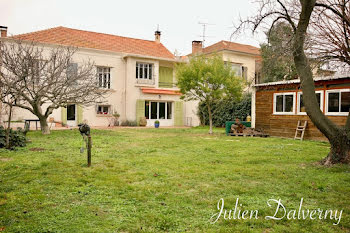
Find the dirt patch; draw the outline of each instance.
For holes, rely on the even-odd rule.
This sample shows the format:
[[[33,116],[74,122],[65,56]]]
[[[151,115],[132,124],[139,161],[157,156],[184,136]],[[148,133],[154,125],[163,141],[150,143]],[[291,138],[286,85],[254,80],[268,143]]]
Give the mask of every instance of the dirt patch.
[[[35,148],[31,148],[28,150],[33,151],[45,151],[45,149],[43,148],[33,147]]]
[[[14,160],[11,158],[0,158],[0,161],[4,161],[3,162]]]

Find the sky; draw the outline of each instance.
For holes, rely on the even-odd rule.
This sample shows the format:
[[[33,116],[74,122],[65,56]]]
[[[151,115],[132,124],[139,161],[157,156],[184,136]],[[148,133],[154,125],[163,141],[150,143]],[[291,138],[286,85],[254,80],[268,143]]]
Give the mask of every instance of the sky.
[[[261,32],[254,35],[249,30],[231,39],[233,25],[237,25],[240,17],[244,18],[254,14],[256,7],[247,0],[186,0],[169,1],[165,0],[97,0],[16,0],[0,0],[0,26],[8,26],[8,34],[13,35],[35,31],[59,26],[63,26],[78,29],[149,40],[154,40],[154,32],[158,25],[161,32],[161,42],[173,53],[176,49],[180,56],[191,52],[191,41],[196,40],[202,40],[203,27],[200,23],[207,23],[206,32],[205,47],[222,40],[230,40],[234,42],[248,44],[258,47],[260,43],[265,42],[265,35]]]

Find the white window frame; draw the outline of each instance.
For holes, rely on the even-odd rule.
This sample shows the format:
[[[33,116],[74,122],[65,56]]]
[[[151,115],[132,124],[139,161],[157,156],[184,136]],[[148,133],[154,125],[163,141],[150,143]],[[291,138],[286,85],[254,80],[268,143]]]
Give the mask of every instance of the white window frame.
[[[294,92],[280,92],[278,93],[274,93],[273,98],[273,114],[276,115],[295,115],[296,99],[296,93]],[[293,95],[293,111],[291,112],[276,112],[276,100],[277,96],[281,96],[280,95],[284,96],[287,95]],[[285,107],[285,98],[283,98],[283,107]]]
[[[344,92],[350,92],[350,89],[334,89],[330,90],[326,90],[326,100],[325,107],[326,109],[325,114],[331,116],[348,116],[348,113],[350,112],[328,112],[328,99],[329,93],[339,93],[339,111],[341,108],[341,93]]]
[[[153,80],[154,78],[154,63],[140,62],[136,62],[136,67],[137,71],[135,72],[135,76],[136,80]],[[142,75],[143,77],[145,73],[144,72],[145,66],[147,66],[147,77],[144,77],[140,78],[140,65],[144,66],[143,67],[142,69],[143,75]],[[151,64],[151,70],[149,67]],[[151,76],[150,73],[150,69],[151,71]]]
[[[102,105],[97,105],[96,108],[96,114],[99,116],[104,116],[108,115],[107,116],[112,114],[112,110],[111,105],[101,104]],[[108,112],[107,114],[101,113],[98,112],[98,108],[101,107],[108,107]]]
[[[158,101],[146,100],[146,102],[149,102],[148,119],[146,120],[172,120],[173,118],[173,113],[174,115],[173,108],[173,102],[169,101]],[[152,119],[151,116],[151,103],[153,102],[157,103],[157,119]],[[159,116],[159,103],[165,103],[165,117],[164,119],[160,119]],[[171,105],[172,115],[171,113],[171,118],[167,118],[168,114],[167,115],[168,111],[168,107],[167,103],[170,103]]]
[[[301,112],[300,109],[301,105],[300,107],[300,100],[301,100],[300,96],[302,95],[302,91],[299,91],[297,96],[298,101],[297,106],[297,114],[300,115],[307,115],[307,113],[305,112]],[[315,93],[320,93],[320,99],[321,97],[320,104],[320,109],[323,113],[324,110],[323,110],[324,91],[322,90],[318,90],[320,91],[315,91]]]
[[[101,89],[109,90],[112,89],[112,82],[111,69],[112,69],[111,67],[101,66],[96,66],[97,72],[97,77],[98,87]],[[109,80],[105,81],[108,83],[106,83],[106,87],[104,87],[104,74],[109,74]],[[100,86],[99,79],[99,74],[102,74],[102,86]],[[109,69],[109,71],[107,72],[104,71],[104,69]],[[98,71],[100,70],[98,69],[102,69],[102,73]],[[109,82],[109,86],[108,88],[108,84]]]
[[[235,74],[236,75],[239,77],[243,77],[243,64],[235,63],[230,63],[231,67],[232,70],[237,71],[238,69],[239,74],[238,72],[238,75],[236,71]],[[237,69],[237,70],[234,68],[233,69],[234,65]]]

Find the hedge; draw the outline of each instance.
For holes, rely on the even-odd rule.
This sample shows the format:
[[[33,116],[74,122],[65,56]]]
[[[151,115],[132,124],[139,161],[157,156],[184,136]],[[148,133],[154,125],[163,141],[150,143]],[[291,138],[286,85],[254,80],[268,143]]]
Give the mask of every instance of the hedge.
[[[17,128],[17,130],[10,129],[10,148],[12,149],[16,147],[22,147],[26,146],[26,131],[21,128]],[[0,126],[0,148],[5,148],[6,144],[6,137],[5,130],[3,126]]]
[[[251,115],[251,95],[245,95],[240,102],[235,101],[231,99],[225,99],[217,101],[213,106],[213,125],[217,127],[224,127],[226,121],[233,121],[237,118],[241,120],[241,121],[245,121],[248,115]],[[202,125],[209,125],[209,120],[207,107],[205,103],[201,102],[199,105],[198,114]]]

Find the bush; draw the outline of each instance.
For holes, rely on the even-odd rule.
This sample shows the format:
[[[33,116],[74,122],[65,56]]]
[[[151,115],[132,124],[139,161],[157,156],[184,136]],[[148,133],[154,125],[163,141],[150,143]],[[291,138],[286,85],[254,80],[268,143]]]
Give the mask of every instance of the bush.
[[[137,121],[132,121],[126,120],[121,122],[121,126],[129,126],[133,127],[137,126]]]
[[[233,121],[237,118],[242,121],[245,121],[247,116],[251,114],[251,95],[245,95],[239,103],[231,99],[224,99],[216,102],[213,106],[213,125],[217,127],[223,127],[226,121]],[[201,102],[199,105],[198,115],[200,119],[202,125],[209,125],[209,119],[207,107],[205,103]]]
[[[12,149],[16,147],[22,147],[26,146],[26,131],[25,131],[21,128],[17,128],[17,130],[10,129],[10,148]],[[5,148],[6,146],[6,134],[5,130],[3,126],[0,126],[0,148]]]

